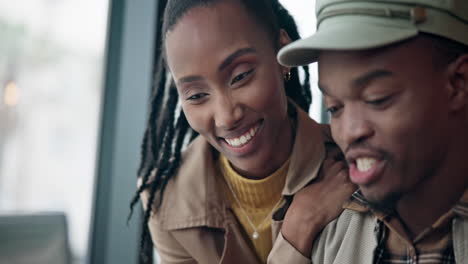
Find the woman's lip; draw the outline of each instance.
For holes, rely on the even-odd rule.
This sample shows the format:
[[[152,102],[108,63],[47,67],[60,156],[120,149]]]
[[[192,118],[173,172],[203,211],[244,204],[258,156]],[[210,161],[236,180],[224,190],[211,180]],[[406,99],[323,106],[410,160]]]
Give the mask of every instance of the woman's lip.
[[[221,137],[219,138],[224,139],[233,139],[241,137],[243,135],[244,135],[253,128],[259,126],[260,126],[263,121],[264,120],[260,120],[255,122],[250,125],[240,129],[234,132],[232,132]]]
[[[349,172],[350,178],[352,182],[358,185],[368,185],[378,180],[383,171],[385,166],[385,162],[382,160],[377,160],[369,170],[363,172],[358,170],[356,163],[351,163],[349,166]]]
[[[255,149],[258,144],[258,142],[261,137],[264,125],[263,120],[261,120],[259,124],[257,123],[244,132],[245,133],[251,129],[251,128],[257,126],[258,124],[258,128],[256,134],[251,138],[249,142],[248,142],[244,145],[238,147],[232,146],[227,143],[224,138],[219,139],[222,143],[229,151],[234,153],[238,155],[243,155],[247,154],[251,152]]]

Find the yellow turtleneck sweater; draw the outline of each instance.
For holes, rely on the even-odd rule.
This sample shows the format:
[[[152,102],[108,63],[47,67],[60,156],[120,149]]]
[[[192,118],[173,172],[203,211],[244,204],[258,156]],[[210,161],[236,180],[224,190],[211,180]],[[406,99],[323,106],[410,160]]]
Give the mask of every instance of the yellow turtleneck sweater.
[[[248,238],[252,243],[259,258],[264,263],[266,263],[268,255],[272,248],[271,221],[271,215],[273,210],[277,208],[282,198],[281,192],[284,186],[289,164],[289,158],[277,171],[265,178],[259,180],[249,179],[238,174],[231,166],[226,157],[221,154],[218,163],[225,180],[222,185],[224,191],[238,220],[246,232]],[[252,225],[257,229],[258,234],[258,238],[253,238],[254,229]],[[232,191],[231,190],[227,184],[232,187]],[[235,192],[236,199],[232,192]]]

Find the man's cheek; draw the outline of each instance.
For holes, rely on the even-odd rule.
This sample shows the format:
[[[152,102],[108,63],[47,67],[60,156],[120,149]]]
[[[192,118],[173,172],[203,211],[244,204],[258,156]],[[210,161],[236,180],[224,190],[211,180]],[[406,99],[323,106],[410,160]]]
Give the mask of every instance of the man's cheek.
[[[331,131],[331,135],[333,139],[342,151],[346,150],[341,139],[341,133],[340,135],[341,130],[338,121],[331,120],[330,125]]]

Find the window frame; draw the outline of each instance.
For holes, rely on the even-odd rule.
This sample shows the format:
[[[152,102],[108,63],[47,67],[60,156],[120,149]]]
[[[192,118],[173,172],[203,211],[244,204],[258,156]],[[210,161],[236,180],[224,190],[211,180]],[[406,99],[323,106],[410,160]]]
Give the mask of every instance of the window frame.
[[[136,189],[136,173],[140,160],[140,147],[146,123],[153,76],[153,65],[158,0],[148,1],[140,1],[110,0],[107,32],[105,67],[100,125],[92,217],[89,240],[88,263],[111,264],[128,264],[137,263],[141,221],[141,207],[137,205],[134,215],[128,225],[126,221],[129,211],[129,203]]]

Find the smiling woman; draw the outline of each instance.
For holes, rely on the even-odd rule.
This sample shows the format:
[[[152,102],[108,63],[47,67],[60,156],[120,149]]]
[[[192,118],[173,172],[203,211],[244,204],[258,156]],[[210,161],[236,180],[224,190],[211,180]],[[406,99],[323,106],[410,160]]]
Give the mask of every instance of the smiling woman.
[[[278,169],[288,158],[292,145],[292,129],[290,120],[287,115],[287,99],[284,88],[283,77],[290,69],[281,67],[276,63],[275,48],[289,43],[289,37],[284,31],[275,42],[273,37],[239,4],[231,1],[217,4],[215,13],[212,8],[199,8],[185,15],[172,30],[166,34],[166,49],[167,63],[176,82],[178,92],[181,98],[181,104],[190,126],[204,137],[215,149],[224,154],[236,170],[243,175],[255,178],[263,178]],[[252,129],[256,134],[247,143],[245,135]],[[202,31],[193,30],[195,24],[197,28],[204,28]],[[203,67],[199,67],[201,61],[203,61]]]
[[[311,100],[307,66],[304,84],[300,84],[298,69],[279,66],[275,55],[280,48],[299,37],[294,20],[277,1],[257,0],[169,0],[165,10],[162,29],[163,49],[149,121],[142,148],[142,161],[139,173],[139,187],[132,206],[136,203],[140,194],[145,210],[141,262],[149,262],[154,243],[164,263],[265,263],[279,230],[279,223],[272,220],[282,220],[293,195],[316,178],[325,155],[326,130],[309,118],[307,113]],[[171,77],[166,79],[165,68],[170,71]]]

